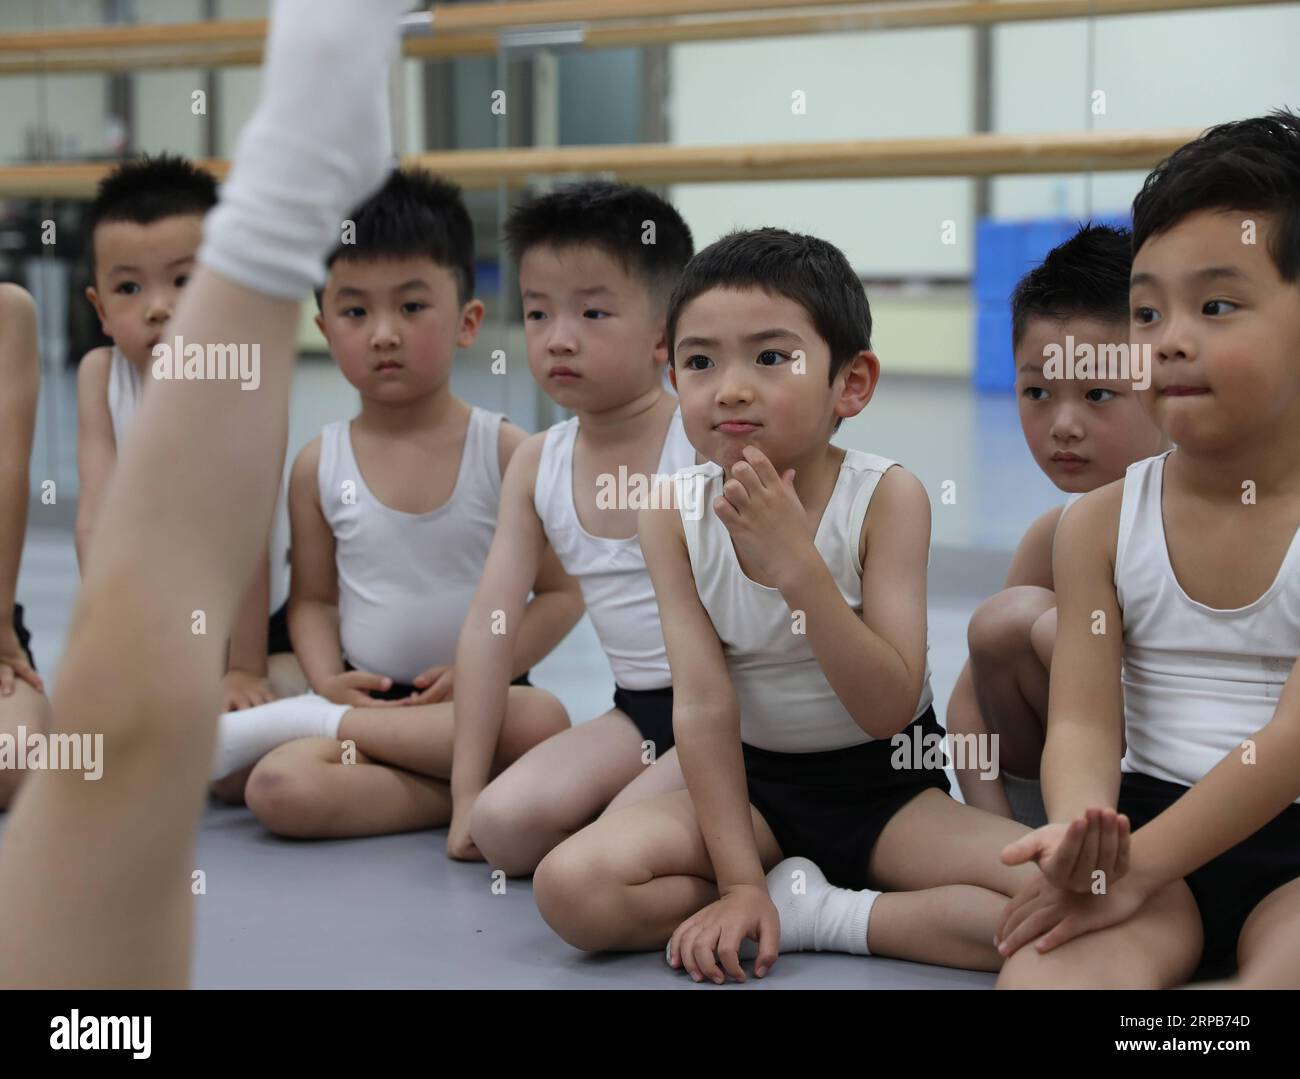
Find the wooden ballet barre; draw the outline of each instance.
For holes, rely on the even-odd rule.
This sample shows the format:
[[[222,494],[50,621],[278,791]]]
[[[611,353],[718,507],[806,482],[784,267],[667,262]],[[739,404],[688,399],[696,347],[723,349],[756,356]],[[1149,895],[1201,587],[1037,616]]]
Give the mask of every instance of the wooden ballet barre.
[[[1196,128],[1151,131],[1030,134],[979,134],[951,137],[702,146],[641,145],[432,152],[407,155],[402,163],[424,166],[470,190],[491,189],[502,183],[517,189],[542,176],[608,175],[625,181],[652,185],[777,180],[951,177],[1145,170],[1199,134]],[[114,166],[114,162],[0,166],[0,198],[90,198],[100,178]],[[202,161],[220,178],[226,174],[226,161]]]
[[[771,37],[1005,23],[1283,4],[1289,0],[962,0],[884,3],[867,6],[859,0],[853,6],[832,10],[780,12],[763,16],[703,18],[581,25],[578,47],[587,50]],[[0,36],[0,75],[126,72],[148,69],[199,68],[257,65],[262,59],[263,20],[146,26],[119,26],[80,30],[28,32]],[[493,54],[507,42],[510,31],[449,31],[436,22],[433,36],[408,35],[403,42],[404,56],[415,59],[450,59]],[[488,5],[493,12],[537,4]],[[467,9],[437,9],[455,13]],[[761,5],[745,3],[748,10]]]

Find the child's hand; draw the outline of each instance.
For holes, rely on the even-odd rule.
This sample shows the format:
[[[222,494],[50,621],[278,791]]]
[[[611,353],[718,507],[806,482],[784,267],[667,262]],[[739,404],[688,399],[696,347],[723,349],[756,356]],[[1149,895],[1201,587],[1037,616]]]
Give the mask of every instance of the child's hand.
[[[20,679],[29,683],[39,692],[44,693],[43,681],[29,663],[13,628],[7,625],[0,627],[0,697],[8,697],[13,694],[15,679]]]
[[[276,699],[268,679],[240,669],[230,669],[222,679],[223,711],[229,712],[241,710],[272,702]]]
[[[405,702],[400,700],[392,701],[371,697],[369,690],[388,690],[393,683],[389,677],[358,670],[353,670],[336,674],[325,680],[317,691],[322,696],[336,704],[344,704],[354,707],[401,707]]]
[[[716,984],[723,984],[728,976],[739,982],[747,981],[738,956],[741,941],[747,938],[758,942],[759,953],[754,964],[755,975],[762,978],[777,960],[780,935],[779,915],[764,887],[745,885],[736,888],[683,922],[672,935],[667,950],[667,960],[674,969],[684,966],[696,983],[708,978]]]
[[[420,674],[412,682],[421,692],[406,699],[403,703],[409,705],[420,705],[440,702],[452,699],[453,689],[454,665],[433,666]]]
[[[1005,907],[1002,923],[994,937],[994,944],[1005,959],[1033,940],[1040,955],[1084,934],[1120,924],[1132,916],[1147,900],[1151,890],[1140,882],[1136,875],[1119,882],[1101,894],[1074,892],[1058,886],[1038,874]]]
[[[470,861],[487,861],[471,839],[469,826],[473,803],[466,804],[463,798],[454,804],[452,818],[450,823],[447,844],[447,854],[452,859]]]
[[[756,447],[749,445],[742,450],[745,460],[736,463],[723,487],[723,494],[712,503],[715,512],[730,534],[738,554],[764,581],[775,581],[792,565],[794,555],[813,547],[813,533],[792,482],[796,470],[789,469],[779,476],[769,458]]]
[[[1092,893],[1099,879],[1108,887],[1129,872],[1130,825],[1127,817],[1109,808],[1089,808],[1084,816],[1066,825],[1059,823],[1050,824],[1007,846],[1002,853],[1003,864],[1015,865],[1030,861],[1036,862],[1044,876],[1055,886],[1078,893]]]

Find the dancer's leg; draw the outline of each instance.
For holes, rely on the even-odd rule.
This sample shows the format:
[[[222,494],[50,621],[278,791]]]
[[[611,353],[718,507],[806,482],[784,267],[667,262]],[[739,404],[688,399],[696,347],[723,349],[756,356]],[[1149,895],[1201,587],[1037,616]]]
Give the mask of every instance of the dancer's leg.
[[[235,171],[209,221],[199,264],[168,330],[192,345],[256,344],[260,350],[260,387],[249,393],[236,381],[162,381],[150,388],[119,460],[84,577],[53,702],[52,731],[102,735],[103,778],[88,782],[80,772],[43,771],[29,776],[0,848],[0,981],[19,986],[176,986],[187,982],[192,928],[190,877],[195,831],[204,796],[217,716],[226,637],[267,535],[285,442],[287,397],[299,306],[347,209],[381,181],[386,165],[385,71],[403,2],[357,5],[345,0],[280,0],[272,16],[261,102],[236,155]],[[294,186],[304,171],[320,176],[317,187]]]

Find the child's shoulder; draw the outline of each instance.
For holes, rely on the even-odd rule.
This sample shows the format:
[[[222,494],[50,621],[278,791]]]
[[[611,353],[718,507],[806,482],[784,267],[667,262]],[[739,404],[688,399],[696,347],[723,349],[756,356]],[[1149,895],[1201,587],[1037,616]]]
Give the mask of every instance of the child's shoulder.
[[[871,486],[861,485],[859,489],[867,501],[862,511],[865,516],[860,538],[864,543],[871,528],[886,528],[908,519],[924,520],[927,531],[930,523],[930,497],[924,485],[917,476],[898,463],[863,451],[848,450],[842,468],[847,467],[859,473],[864,480],[871,481]]]
[[[1079,553],[1086,549],[1106,551],[1113,563],[1117,546],[1120,516],[1123,503],[1126,477],[1122,477],[1088,492],[1070,506],[1069,512],[1061,514],[1054,537],[1054,546]]]
[[[113,346],[99,346],[92,349],[85,354],[79,366],[79,373],[87,371],[105,376],[112,364]]]
[[[0,282],[0,311],[7,319],[21,317],[34,320],[36,316],[36,306],[33,298],[29,292],[20,285],[10,282]]]
[[[104,403],[107,407],[107,388],[111,369],[113,350],[111,346],[100,346],[87,352],[79,365],[77,374],[78,396],[84,399],[87,394],[95,391],[104,396]]]

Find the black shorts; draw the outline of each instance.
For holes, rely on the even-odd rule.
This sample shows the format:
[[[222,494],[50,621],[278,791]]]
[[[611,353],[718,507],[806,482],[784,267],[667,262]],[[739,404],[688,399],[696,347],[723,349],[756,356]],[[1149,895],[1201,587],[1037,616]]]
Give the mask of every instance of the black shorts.
[[[394,681],[388,690],[374,690],[368,691],[372,697],[382,700],[401,700],[424,691],[412,684]],[[526,671],[513,680],[509,685],[526,686],[533,686],[528,676],[530,672]],[[346,671],[351,671],[357,669],[345,659],[344,662]]]
[[[287,601],[268,618],[268,639],[267,652],[268,656],[283,653],[292,653],[293,649],[289,634],[287,611]]]
[[[1202,957],[1194,978],[1222,978],[1236,971],[1236,950],[1241,929],[1253,909],[1270,893],[1300,876],[1300,805],[1292,804],[1258,831],[1184,878],[1198,906],[1204,934]],[[1117,810],[1128,816],[1133,830],[1145,826],[1191,788],[1139,773],[1123,773]]]
[[[671,686],[647,690],[630,690],[616,685],[613,700],[614,706],[627,715],[637,729],[643,740],[653,743],[655,759],[665,754],[675,745],[672,718],[673,691]]]
[[[30,634],[23,621],[23,608],[21,604],[15,603],[13,609],[13,628],[30,665],[35,671],[36,665],[30,647]]]
[[[933,788],[949,793],[949,782],[942,767],[895,767],[896,752],[892,739],[879,739],[837,750],[802,753],[773,752],[742,743],[750,802],[763,816],[779,844],[783,857],[802,856],[814,861],[833,885],[857,890],[869,888],[868,867],[876,841],[894,815],[921,792]],[[911,741],[914,737],[913,727],[919,727],[922,736],[944,736],[931,707],[901,733]]]

